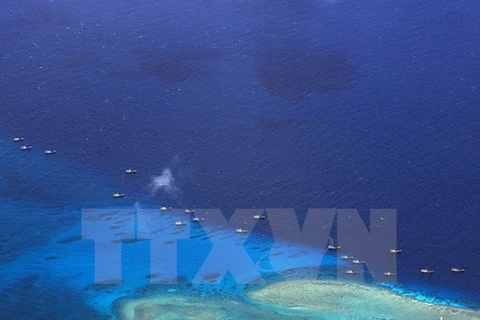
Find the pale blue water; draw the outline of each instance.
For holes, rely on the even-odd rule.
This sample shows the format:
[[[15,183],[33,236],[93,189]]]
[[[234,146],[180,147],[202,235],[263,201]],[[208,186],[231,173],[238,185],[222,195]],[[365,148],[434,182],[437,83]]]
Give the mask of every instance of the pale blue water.
[[[370,208],[397,208],[399,217],[399,246],[406,252],[399,260],[399,283],[410,291],[455,300],[478,307],[480,279],[474,271],[480,264],[478,237],[480,176],[479,123],[478,17],[480,6],[477,1],[378,1],[339,1],[275,1],[253,2],[180,1],[108,3],[67,1],[3,1],[0,13],[0,99],[1,175],[1,271],[4,296],[0,304],[4,319],[64,319],[67,311],[79,307],[77,319],[99,319],[98,311],[83,306],[92,299],[91,280],[92,244],[85,239],[44,247],[60,239],[80,236],[80,209],[89,207],[132,206],[137,201],[150,205],[222,209],[228,216],[237,208],[295,207],[301,220],[309,207],[358,208],[364,216]],[[147,184],[165,168],[171,168],[179,192],[150,195]],[[30,153],[21,153],[10,138],[23,135],[34,148]],[[427,265],[442,271],[429,278],[422,277],[417,270]],[[471,271],[454,278],[447,270],[455,263]],[[123,169],[133,166],[140,171],[135,178],[124,176]],[[110,195],[121,189],[128,197],[115,202]],[[55,148],[59,154],[45,159],[42,149]],[[29,313],[34,306],[38,315]]]

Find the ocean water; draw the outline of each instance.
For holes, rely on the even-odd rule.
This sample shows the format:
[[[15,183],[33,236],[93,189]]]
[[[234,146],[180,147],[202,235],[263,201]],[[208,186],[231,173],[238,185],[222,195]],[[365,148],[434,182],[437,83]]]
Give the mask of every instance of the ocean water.
[[[81,208],[134,208],[136,203],[146,207],[218,208],[228,217],[238,208],[294,208],[301,223],[308,208],[357,208],[366,221],[371,208],[396,208],[398,213],[398,247],[405,251],[398,260],[398,292],[424,299],[445,299],[478,309],[480,296],[478,224],[480,208],[479,86],[478,49],[480,4],[475,1],[303,1],[130,1],[122,3],[63,1],[4,1],[0,13],[0,161],[3,169],[0,175],[0,257],[1,319],[110,319],[112,300],[122,296],[134,296],[148,285],[148,245],[142,242],[124,247],[127,263],[123,285],[100,288],[93,286],[93,241],[81,239]],[[167,168],[171,170],[176,188],[152,193],[149,184]],[[260,225],[250,248],[253,253],[267,241],[261,236],[268,231]],[[22,153],[10,138],[23,135],[33,150]],[[448,269],[457,264],[468,270],[465,274],[451,275]],[[439,271],[426,278],[417,271],[426,266]],[[184,279],[191,277],[188,261],[180,262]],[[123,173],[129,166],[140,170],[134,178]],[[126,198],[116,201],[111,198],[112,192],[125,192]],[[47,159],[42,152],[49,147],[59,153]],[[231,295],[237,288],[224,286],[219,294]]]

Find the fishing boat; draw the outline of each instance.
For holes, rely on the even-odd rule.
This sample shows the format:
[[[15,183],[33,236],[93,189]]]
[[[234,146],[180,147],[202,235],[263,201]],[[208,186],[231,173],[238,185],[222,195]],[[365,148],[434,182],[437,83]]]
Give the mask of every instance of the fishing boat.
[[[267,218],[263,215],[255,215],[254,214],[253,219],[258,219],[256,220],[260,219],[264,219]]]
[[[56,152],[56,150],[45,150],[44,154],[45,153],[47,155],[55,154]]]
[[[384,275],[387,276],[395,276],[398,274],[395,272],[385,272]]]
[[[13,142],[20,142],[24,141],[24,138],[22,137],[15,137],[14,139],[13,137]]]
[[[350,260],[354,258],[353,256],[343,255],[341,257],[342,260]]]
[[[353,260],[352,263],[355,264],[365,264],[365,261],[361,260]]]
[[[330,245],[326,248],[329,250],[337,250],[341,249],[341,246],[338,246]]]
[[[162,207],[161,206],[160,211],[171,211],[172,209],[172,207]]]
[[[248,230],[247,229],[237,228],[235,231],[238,233],[248,233]]]
[[[191,220],[194,222],[198,222],[203,221],[206,219],[204,218],[195,217]]]
[[[398,249],[390,249],[390,253],[397,254],[402,253],[402,250]]]
[[[193,213],[196,211],[192,209],[186,209],[185,208],[184,213],[189,214]]]
[[[454,273],[461,273],[465,272],[465,269],[456,267],[452,267],[454,268],[451,268],[451,272]]]
[[[136,169],[128,168],[130,169],[126,169],[125,172],[127,174],[133,174],[137,173],[137,170]]]
[[[21,149],[23,151],[31,150],[33,148],[30,146],[21,146],[20,150]]]
[[[345,273],[351,275],[355,275],[359,274],[359,271],[355,270],[346,270]]]
[[[430,269],[421,269],[420,272],[426,274],[433,274],[434,271]]]
[[[174,223],[176,224],[174,225],[179,226],[185,226],[187,223],[183,221],[178,221]]]
[[[113,198],[123,198],[125,195],[122,193],[114,193],[113,196]]]

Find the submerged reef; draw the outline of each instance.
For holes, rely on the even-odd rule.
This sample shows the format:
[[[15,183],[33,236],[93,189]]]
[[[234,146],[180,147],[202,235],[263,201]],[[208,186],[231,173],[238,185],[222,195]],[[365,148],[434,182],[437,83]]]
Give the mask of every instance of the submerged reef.
[[[406,319],[439,319],[441,314],[446,319],[462,320],[467,319],[480,319],[480,312],[452,307],[447,305],[432,304],[399,295],[387,289],[359,283],[328,280],[296,280],[292,281],[278,282],[248,293],[248,297],[263,307],[277,310],[279,313],[302,316],[308,315],[315,316],[319,319]]]
[[[250,304],[246,304],[235,300],[222,298],[185,296],[173,294],[162,294],[144,298],[124,299],[117,300],[114,304],[114,312],[117,318],[121,320],[156,320],[160,319],[169,320],[212,320],[255,319],[289,320],[298,319],[296,316],[278,314],[273,311]]]
[[[125,298],[117,300],[114,304],[114,312],[119,320],[189,319],[215,320],[238,319],[321,319],[337,320],[358,319],[439,319],[442,313],[444,319],[467,320],[480,319],[480,312],[472,310],[455,308],[448,305],[432,304],[399,295],[387,289],[359,283],[328,280],[289,280],[271,284],[258,289],[247,291],[241,301],[209,296],[200,296],[182,295],[178,293],[163,293],[146,297],[136,298]]]

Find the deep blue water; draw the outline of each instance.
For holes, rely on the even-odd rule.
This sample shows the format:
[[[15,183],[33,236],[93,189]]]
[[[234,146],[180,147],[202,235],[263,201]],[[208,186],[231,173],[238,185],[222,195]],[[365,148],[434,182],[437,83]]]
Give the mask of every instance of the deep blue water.
[[[131,204],[136,201],[197,208],[219,208],[228,216],[237,208],[295,208],[301,221],[308,207],[357,208],[366,218],[370,208],[396,208],[398,212],[398,243],[405,253],[399,260],[399,283],[414,290],[475,305],[480,300],[479,253],[480,133],[480,70],[478,66],[480,4],[476,1],[275,1],[133,1],[118,3],[63,1],[5,1],[0,12],[0,131],[2,143],[1,204],[2,263],[12,262],[25,250],[49,242],[56,232],[78,224],[80,208]],[[174,193],[159,193],[152,198],[147,186],[165,168],[171,168],[178,190]],[[24,136],[34,148],[31,153],[21,153],[10,143],[12,136]],[[440,270],[433,277],[423,278],[417,270],[428,265]],[[447,269],[457,264],[472,272],[453,277]],[[127,199],[115,203],[109,198],[118,190],[126,191]],[[58,149],[57,157],[45,159],[40,151],[46,148]],[[134,179],[124,175],[123,170],[131,165],[140,171]],[[26,277],[18,287],[34,290]]]

